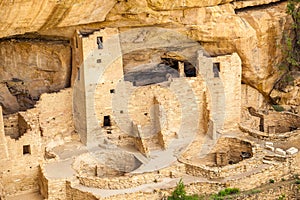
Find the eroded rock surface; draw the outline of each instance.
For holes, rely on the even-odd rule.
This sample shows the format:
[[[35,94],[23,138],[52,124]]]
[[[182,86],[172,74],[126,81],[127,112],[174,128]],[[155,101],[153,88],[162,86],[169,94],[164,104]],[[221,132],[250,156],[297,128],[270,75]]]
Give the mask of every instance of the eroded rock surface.
[[[15,41],[11,40],[9,41],[4,41],[0,43],[0,79],[1,97],[0,101],[4,109],[5,114],[11,113],[20,110],[18,109],[24,110],[33,106],[35,102],[41,93],[57,91],[68,86],[69,86],[70,74],[71,67],[70,66],[70,47],[66,44],[47,43],[43,42],[25,41]]]

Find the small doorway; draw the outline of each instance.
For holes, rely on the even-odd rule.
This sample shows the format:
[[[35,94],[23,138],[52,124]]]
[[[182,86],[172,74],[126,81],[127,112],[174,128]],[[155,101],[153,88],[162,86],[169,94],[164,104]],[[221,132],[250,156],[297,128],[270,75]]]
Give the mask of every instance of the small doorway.
[[[104,116],[103,126],[111,126],[111,122],[109,114],[108,116]]]

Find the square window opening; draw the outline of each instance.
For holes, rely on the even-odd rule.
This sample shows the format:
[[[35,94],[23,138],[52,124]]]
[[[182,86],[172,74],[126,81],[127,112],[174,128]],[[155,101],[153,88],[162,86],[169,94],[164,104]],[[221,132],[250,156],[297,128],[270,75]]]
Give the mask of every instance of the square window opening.
[[[23,145],[23,155],[30,154],[31,154],[31,152],[30,145]]]

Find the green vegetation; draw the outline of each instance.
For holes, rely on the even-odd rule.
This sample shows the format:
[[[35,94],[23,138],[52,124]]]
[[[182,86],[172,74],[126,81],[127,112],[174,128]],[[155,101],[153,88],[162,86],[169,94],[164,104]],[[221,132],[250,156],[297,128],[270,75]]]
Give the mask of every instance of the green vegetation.
[[[170,196],[169,195],[168,200],[198,200],[201,198],[198,195],[194,195],[190,196],[186,195],[185,187],[183,182],[182,179],[181,179],[177,185],[175,189],[172,193],[172,196]]]
[[[275,111],[280,112],[285,111],[285,110],[282,106],[278,105],[272,105],[272,107],[273,107]]]
[[[269,179],[269,183],[275,183],[275,180],[273,179]]]
[[[287,53],[286,51],[287,57],[286,59],[288,63],[291,67],[297,67],[299,71],[300,67],[300,0],[288,0],[287,7],[287,13],[292,17],[293,21],[292,30],[293,33],[292,37],[294,38],[288,37],[286,39],[286,47]]]
[[[286,11],[291,17],[293,21],[292,20],[292,25],[290,29],[287,33],[284,33],[284,45],[281,47],[284,55],[285,59],[278,67],[278,68],[281,72],[282,76],[280,80],[280,81],[277,82],[276,87],[277,89],[281,90],[287,86],[288,85],[293,85],[294,81],[294,71],[300,71],[300,0],[288,0],[287,5]]]
[[[230,195],[239,194],[240,192],[241,191],[237,188],[226,188],[226,189],[219,191],[217,194],[211,195],[210,199],[215,200],[217,200],[230,199]]]
[[[286,199],[285,194],[281,194],[278,199],[279,200],[285,200]]]
[[[299,185],[300,184],[300,180],[298,178],[295,182],[295,184]]]
[[[262,191],[257,189],[253,189],[248,192],[246,193],[251,194],[256,194],[261,192]]]

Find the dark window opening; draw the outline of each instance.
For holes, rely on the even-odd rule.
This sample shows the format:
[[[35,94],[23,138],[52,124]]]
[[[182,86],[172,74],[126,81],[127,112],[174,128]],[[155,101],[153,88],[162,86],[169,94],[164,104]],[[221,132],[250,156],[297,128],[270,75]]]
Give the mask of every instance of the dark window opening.
[[[97,59],[97,63],[101,63],[103,61],[101,59]]]
[[[111,134],[113,133],[109,130],[108,129],[107,134]]]
[[[196,77],[197,73],[196,69],[190,62],[184,61],[180,61],[183,62],[184,66],[184,72],[186,77]],[[179,72],[179,63],[178,65],[179,60],[174,59],[170,58],[162,58],[162,63],[174,69],[178,72]]]
[[[120,113],[123,114],[123,110],[121,110]]]
[[[220,63],[213,63],[213,69],[214,77],[219,77],[220,67]]]
[[[259,131],[264,132],[264,126],[263,125],[259,125]]]
[[[290,126],[289,128],[290,132],[298,129],[296,126]]]
[[[98,49],[103,49],[103,37],[97,37],[97,41]]]
[[[111,89],[110,92],[111,93],[115,93],[115,89]]]
[[[184,62],[184,72],[187,78],[188,77],[196,77],[196,69],[192,64],[188,62]]]
[[[110,116],[104,116],[103,126],[111,126]]]
[[[170,58],[162,58],[163,63],[162,61],[162,63],[176,70],[176,71],[180,71],[179,70],[178,60],[177,60]]]
[[[23,155],[27,154],[31,154],[31,152],[30,145],[24,145],[23,148]]]
[[[77,49],[78,47],[78,39],[79,38],[75,37],[75,43]]]
[[[80,80],[80,68],[78,68],[77,76],[77,80]]]
[[[148,113],[144,113],[145,116],[148,116]]]
[[[250,158],[251,157],[251,153],[247,152],[241,152],[241,156],[242,160],[245,159]]]
[[[264,132],[265,132],[264,127],[264,118],[260,118],[259,131]]]

